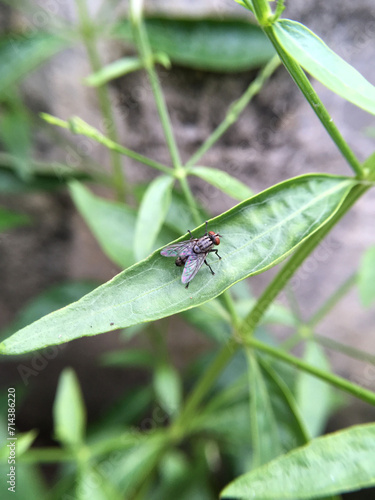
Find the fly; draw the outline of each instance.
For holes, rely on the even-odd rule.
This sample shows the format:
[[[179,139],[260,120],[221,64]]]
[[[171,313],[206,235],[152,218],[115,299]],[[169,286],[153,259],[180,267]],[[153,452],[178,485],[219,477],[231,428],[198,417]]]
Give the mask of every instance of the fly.
[[[207,231],[207,220],[206,222],[206,230],[204,235],[199,238],[193,238],[189,229],[190,240],[184,241],[174,244],[168,246],[161,251],[161,255],[167,257],[176,257],[175,265],[180,267],[184,267],[181,280],[187,286],[184,288],[188,288],[190,281],[194,278],[204,262],[209,268],[213,276],[215,274],[211,267],[206,260],[207,255],[212,252],[216,253],[217,257],[221,259],[218,253],[218,249],[213,249],[214,245],[219,245],[221,235],[212,231]]]

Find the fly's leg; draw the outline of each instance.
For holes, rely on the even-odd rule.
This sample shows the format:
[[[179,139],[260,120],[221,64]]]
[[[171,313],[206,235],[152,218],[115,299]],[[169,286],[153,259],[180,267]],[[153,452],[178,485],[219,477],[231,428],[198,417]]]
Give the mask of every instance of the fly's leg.
[[[218,250],[216,249],[212,249],[208,251],[211,252],[209,253],[214,252],[216,254],[219,259],[221,259],[221,258],[218,253]]]
[[[205,233],[205,237],[208,233],[208,221],[205,221],[206,226]]]
[[[187,230],[187,232],[188,232],[190,236],[190,240],[193,239],[192,235],[190,230]]]
[[[188,289],[189,283],[190,282],[188,282],[185,287],[185,289]]]
[[[210,265],[209,265],[206,260],[205,258],[204,262],[209,268],[211,272],[212,275],[216,275],[215,274],[212,269]]]

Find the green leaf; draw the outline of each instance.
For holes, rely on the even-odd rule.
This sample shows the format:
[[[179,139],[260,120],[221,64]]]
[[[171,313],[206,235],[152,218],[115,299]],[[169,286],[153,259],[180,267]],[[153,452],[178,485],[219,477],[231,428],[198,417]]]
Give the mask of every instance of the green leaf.
[[[373,303],[375,299],[375,246],[367,250],[362,258],[361,264],[359,269],[358,278],[358,285],[360,298],[362,303],[365,307],[369,307]]]
[[[151,472],[160,460],[161,455],[164,449],[168,447],[167,440],[167,436],[156,432],[145,436],[139,436],[137,445],[126,451],[121,457],[120,453],[116,453],[116,460],[112,462],[114,467],[107,468],[106,472],[112,483],[122,492],[123,498],[131,498],[131,494],[149,477]],[[155,421],[149,425],[154,426],[159,422]]]
[[[134,258],[132,244],[135,232],[136,212],[124,204],[104,199],[94,195],[84,186],[78,182],[72,182],[70,185],[70,193],[77,209],[85,221],[96,238],[104,253],[115,263],[124,269],[134,263]]]
[[[3,342],[0,349],[3,354],[17,354],[83,337],[162,318],[202,304],[217,296],[238,281],[266,270],[275,265],[286,257],[303,241],[323,226],[336,212],[356,181],[350,178],[318,174],[310,174],[285,181],[243,202],[209,222],[209,228],[223,235],[220,251],[223,259],[209,258],[216,274],[212,276],[206,268],[201,269],[187,291],[181,283],[181,269],[174,265],[173,259],[164,258],[158,250],[146,259],[124,271],[77,302],[40,320],[18,332]],[[192,230],[193,237],[203,235],[205,225]],[[179,241],[188,239],[186,233]]]
[[[284,374],[283,368],[279,374],[279,366],[281,365],[266,357],[259,358],[259,364],[262,370],[262,375],[267,387],[267,391],[276,420],[281,447],[283,452],[288,451],[298,446],[305,444],[309,439],[308,433],[304,423],[295,399],[290,389],[282,377]]]
[[[173,63],[201,70],[226,72],[241,71],[262,66],[274,55],[274,49],[258,26],[254,25],[247,21],[221,19],[223,20],[203,19],[149,18],[144,21],[153,51],[166,53]],[[115,34],[122,37],[132,40],[131,27],[129,21],[124,21],[118,27]]]
[[[17,95],[13,94],[5,100],[5,109],[2,114],[0,122],[0,138],[5,148],[13,157],[15,167],[21,178],[26,179],[30,178],[30,161],[31,139],[31,125],[28,113],[22,102]]]
[[[145,258],[150,252],[162,226],[171,203],[171,196],[174,180],[171,176],[162,175],[153,180],[150,184],[144,195],[140,206],[136,224],[134,240],[134,253],[137,260]]]
[[[237,478],[222,491],[221,498],[234,498],[243,500],[260,498],[264,500],[285,499],[311,499],[334,494],[348,492],[375,485],[374,455],[375,443],[375,424],[352,427],[348,429],[313,440],[308,444],[276,459],[269,463]]]
[[[251,399],[250,400],[251,431],[252,435],[253,459],[253,468],[268,462],[273,458],[281,454],[282,449],[277,427],[276,416],[273,410],[264,379],[256,358],[253,353],[248,353],[249,367],[249,386]]]
[[[297,376],[296,389],[296,399],[311,436],[315,437],[322,433],[329,417],[332,411],[333,391],[330,385],[303,371],[299,371]],[[306,345],[303,360],[319,369],[330,372],[330,366],[323,350],[313,342],[309,341]]]
[[[268,361],[262,358],[257,359],[254,354],[249,354],[250,369],[249,373],[251,424],[252,439],[254,451],[254,465],[257,466],[268,462],[273,458],[308,441],[308,437],[292,393],[286,384]]]
[[[56,438],[63,444],[69,446],[79,446],[83,442],[86,417],[84,404],[81,392],[77,378],[73,370],[67,367],[62,373],[60,377],[56,396],[53,408],[54,422],[54,430]]]
[[[120,351],[107,352],[101,356],[101,363],[106,366],[120,366],[122,367],[131,366],[152,368],[155,362],[155,358],[152,353],[144,349],[128,349]]]
[[[17,158],[10,154],[6,153],[0,153],[0,193],[20,193],[34,191],[60,189],[65,186],[67,182],[73,179],[85,180],[89,180],[90,176],[85,172],[57,162],[45,162],[30,160],[28,167],[28,176],[23,178],[17,173],[18,162]]]
[[[121,500],[124,498],[115,488],[110,478],[106,477],[100,472],[101,468],[99,464],[98,470],[93,467],[85,467],[79,475],[77,480],[75,500]],[[70,496],[65,493],[62,498],[70,498]]]
[[[334,52],[318,37],[311,31],[303,25],[294,21],[283,19],[273,25],[274,32],[283,48],[309,73],[331,90],[350,102],[375,115],[375,87],[369,82],[356,70]]]
[[[107,65],[91,75],[84,80],[87,85],[92,86],[99,86],[119,77],[143,68],[142,61],[137,57],[126,57],[117,60]],[[154,62],[162,63],[165,67],[169,67],[168,58],[162,54],[155,54],[153,57]]]
[[[213,339],[218,342],[223,343],[227,341],[231,334],[230,317],[228,313],[217,299],[215,299],[200,306],[183,312],[183,317],[191,324],[205,335]]]
[[[97,240],[104,253],[115,263],[121,267],[126,268],[134,263],[133,243],[135,236],[135,229],[137,217],[135,210],[122,203],[116,202],[99,197],[91,193],[85,186],[78,182],[72,182],[70,185],[70,192],[73,200],[78,210]],[[152,245],[153,249],[168,241],[172,236],[170,232],[163,230],[158,239]]]
[[[117,60],[105,66],[98,71],[85,78],[84,81],[86,84],[93,87],[102,85],[114,79],[124,75],[138,70],[142,68],[142,61],[137,57],[126,57]]]
[[[253,191],[240,181],[223,171],[214,168],[204,167],[193,167],[189,170],[189,174],[197,176],[221,190],[236,200],[242,201],[254,195]]]
[[[31,220],[28,215],[15,213],[4,208],[0,207],[0,232],[3,232],[7,230],[12,228],[30,224]]]
[[[168,415],[173,415],[177,413],[180,408],[182,396],[182,390],[181,381],[178,373],[170,364],[163,363],[156,367],[154,378],[154,387],[157,399],[162,408],[166,411]]]
[[[64,39],[59,36],[46,33],[32,31],[21,36],[17,35],[3,39],[0,43],[0,63],[1,67],[0,80],[0,94],[1,94],[30,72],[61,50],[68,46],[70,42],[68,39]]]

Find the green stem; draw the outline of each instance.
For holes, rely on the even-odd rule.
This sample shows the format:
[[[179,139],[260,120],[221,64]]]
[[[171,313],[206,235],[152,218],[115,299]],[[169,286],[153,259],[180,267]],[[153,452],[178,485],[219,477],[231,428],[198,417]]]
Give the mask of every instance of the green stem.
[[[47,122],[60,127],[70,130],[74,133],[79,135],[83,135],[92,139],[112,150],[136,160],[151,167],[173,176],[174,172],[171,167],[166,166],[125,147],[120,145],[102,134],[102,133],[82,120],[76,117],[68,121],[62,120],[46,113],[40,113],[40,116]]]
[[[235,305],[229,290],[227,290],[220,295],[220,298],[231,318],[232,324],[233,329],[236,331],[240,323],[240,319],[235,307]]]
[[[328,372],[326,372],[314,366],[310,365],[302,360],[291,355],[279,349],[272,347],[253,338],[249,339],[246,339],[245,344],[268,354],[275,358],[297,367],[308,373],[309,373],[342,390],[372,405],[375,405],[375,393],[359,386],[343,378]]]
[[[360,350],[347,345],[341,343],[329,338],[320,335],[315,333],[311,336],[311,340],[329,349],[340,352],[350,357],[375,365],[375,355]]]
[[[142,62],[147,72],[151,87],[153,93],[168,147],[171,157],[173,165],[176,169],[181,168],[181,162],[176,142],[173,133],[168,112],[157,74],[154,67],[154,61],[145,28],[141,18],[142,6],[142,0],[130,0],[130,16],[134,32],[135,38]]]
[[[362,166],[334,123],[331,117],[316,93],[301,67],[285,52],[275,35],[272,27],[263,26],[264,31],[274,46],[280,58],[293,79],[302,92],[324,127],[346,160],[358,177],[362,178],[364,174]]]
[[[213,385],[219,375],[235,353],[239,348],[241,346],[231,339],[221,349],[213,361],[197,384],[192,392],[188,397],[185,405],[179,416],[176,419],[171,428],[171,436],[178,440],[182,438],[186,433],[189,426],[200,404]]]
[[[319,244],[322,240],[343,216],[355,202],[369,187],[363,184],[357,184],[349,193],[339,209],[334,215],[326,224],[303,243],[299,247],[293,255],[283,267],[262,294],[253,308],[244,320],[240,327],[239,336],[252,335],[252,334],[270,305],[282,289],[290,279],[302,263]]]
[[[186,167],[190,167],[196,163],[228,129],[235,122],[254,96],[261,90],[264,84],[270,77],[280,64],[280,60],[278,56],[274,56],[265,66],[260,72],[241,97],[231,104],[224,119],[220,124],[198,149],[191,157],[186,164]]]
[[[308,322],[308,324],[312,329],[321,321],[323,317],[327,315],[346,294],[352,287],[356,283],[357,275],[353,274],[327,299],[323,305],[313,316]]]
[[[102,67],[96,45],[95,25],[91,21],[85,0],[76,0],[79,16],[82,39],[87,51],[91,67],[94,72],[98,72]],[[118,143],[118,135],[112,110],[111,102],[107,86],[103,85],[96,88],[100,108],[108,135],[111,140]],[[124,201],[126,194],[125,176],[122,168],[121,157],[113,149],[111,152],[111,159],[114,184],[116,191],[118,201]]]
[[[179,179],[181,187],[183,193],[192,215],[195,222],[198,227],[202,222],[201,217],[198,207],[198,206],[192,193],[190,189],[189,185],[185,176],[181,176]]]

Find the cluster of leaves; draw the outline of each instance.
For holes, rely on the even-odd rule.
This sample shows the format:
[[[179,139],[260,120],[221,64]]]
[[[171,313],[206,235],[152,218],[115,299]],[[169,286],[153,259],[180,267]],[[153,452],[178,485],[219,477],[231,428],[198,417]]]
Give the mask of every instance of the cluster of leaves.
[[[20,499],[26,496],[21,485],[27,485],[28,496],[47,498],[43,483],[35,474],[35,463],[63,462],[69,465],[48,498],[61,498],[64,493],[80,499],[187,498],[212,499],[220,488],[222,498],[337,498],[340,493],[374,485],[373,460],[375,425],[359,426],[319,438],[332,411],[341,403],[333,391],[333,386],[374,405],[375,394],[332,373],[322,345],[374,364],[374,357],[316,335],[316,326],[351,286],[358,283],[363,304],[369,307],[375,299],[375,248],[369,248],[360,267],[307,323],[274,301],[296,270],[348,210],[375,182],[375,156],[361,164],[337,129],[306,76],[303,69],[350,102],[375,114],[375,88],[303,25],[280,17],[283,5],[279,2],[274,14],[266,0],[238,1],[253,13],[260,27],[241,21],[196,21],[161,19],[142,20],[140,1],[130,1],[130,21],[103,24],[104,11],[90,19],[84,0],[77,0],[80,23],[76,30],[59,28],[58,35],[39,32],[3,40],[0,50],[3,71],[0,77],[0,99],[5,111],[1,124],[1,138],[5,151],[0,157],[0,187],[8,193],[57,188],[67,184],[73,201],[106,255],[123,270],[112,280],[98,287],[85,283],[63,284],[35,299],[5,333],[0,352],[6,355],[17,355],[87,336],[123,328],[125,339],[148,329],[153,350],[129,349],[102,357],[106,365],[142,367],[152,372],[152,386],[125,394],[114,414],[107,415],[93,430],[86,429],[84,404],[76,377],[70,369],[62,372],[54,407],[54,431],[61,448],[33,449],[34,430],[18,437]],[[253,196],[251,188],[221,170],[196,164],[203,155],[226,131],[282,61],[356,176],[350,177],[322,173],[290,179]],[[106,177],[89,158],[80,170],[67,165],[30,161],[32,150],[30,115],[13,85],[54,54],[80,39],[86,45],[93,71],[85,83],[96,88],[103,118],[112,124],[106,135],[76,117],[66,121],[43,113],[39,125],[47,122],[103,144],[111,152],[112,175]],[[200,69],[235,71],[264,66],[242,96],[230,106],[226,117],[188,161],[182,165],[154,64],[169,66],[173,62]],[[118,144],[106,83],[115,78],[141,69],[147,72],[173,166],[164,165]],[[182,241],[181,227],[192,228],[193,237],[202,235],[206,215],[193,196],[188,177],[197,176],[240,202],[208,223],[223,236],[223,259],[215,264],[216,276],[200,272],[187,292],[180,282],[181,271],[160,255],[160,247],[177,238]],[[215,351],[200,361],[182,378],[165,354],[164,323],[154,322],[178,313],[215,343]],[[140,205],[135,209],[125,201],[129,188],[120,162],[122,154],[162,173],[147,186],[130,186]],[[132,42],[140,55],[125,58],[100,68],[95,39],[102,35]],[[293,253],[259,298],[253,297],[242,280],[273,267]],[[288,325],[296,332],[287,345],[276,346],[266,327],[274,322]],[[86,178],[111,186],[118,197],[116,203],[93,195],[82,182]],[[25,216],[0,209],[0,231],[30,222]],[[225,468],[230,472],[223,483],[212,485],[210,474]],[[298,342],[306,342],[301,359],[287,352]],[[193,388],[188,396],[183,393],[189,383]],[[7,446],[0,451],[6,461]]]

